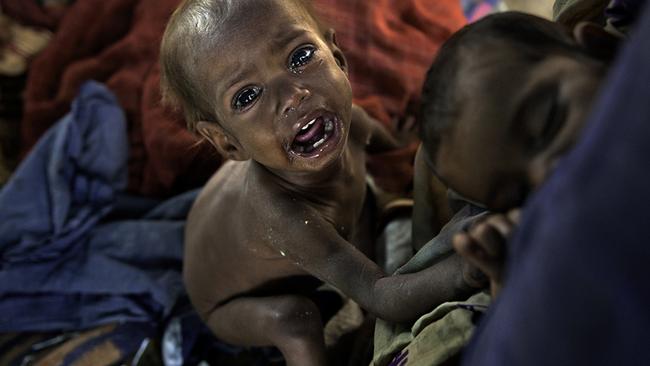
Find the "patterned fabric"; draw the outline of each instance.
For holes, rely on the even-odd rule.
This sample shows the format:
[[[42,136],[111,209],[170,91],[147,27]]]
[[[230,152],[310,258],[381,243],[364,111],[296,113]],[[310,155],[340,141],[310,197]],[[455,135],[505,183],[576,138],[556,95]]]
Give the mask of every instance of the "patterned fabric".
[[[138,364],[139,358],[138,351],[146,346],[150,337],[155,334],[155,328],[148,324],[142,323],[126,323],[121,325],[111,324],[79,332],[60,333],[56,332],[44,333],[0,333],[0,365],[7,366],[19,366],[23,365],[38,366],[56,365],[61,366],[106,366],[120,364]]]

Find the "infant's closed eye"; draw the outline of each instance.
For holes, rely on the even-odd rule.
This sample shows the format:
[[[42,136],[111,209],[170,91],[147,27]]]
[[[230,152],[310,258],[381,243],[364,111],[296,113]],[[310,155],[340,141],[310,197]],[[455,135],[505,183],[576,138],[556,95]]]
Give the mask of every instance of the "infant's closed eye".
[[[554,138],[561,129],[564,124],[566,118],[567,112],[566,104],[562,102],[556,93],[550,101],[541,130],[537,136],[535,146],[539,150],[543,149],[549,145],[554,139]]]
[[[550,85],[540,89],[530,97],[526,107],[525,106],[523,116],[525,119],[529,138],[528,149],[533,153],[537,153],[545,149],[553,140],[564,124],[567,113],[567,106],[560,96],[558,85]]]
[[[317,49],[312,45],[303,45],[294,50],[291,54],[288,61],[288,67],[290,71],[295,72],[300,72],[303,67],[309,63],[312,59]]]

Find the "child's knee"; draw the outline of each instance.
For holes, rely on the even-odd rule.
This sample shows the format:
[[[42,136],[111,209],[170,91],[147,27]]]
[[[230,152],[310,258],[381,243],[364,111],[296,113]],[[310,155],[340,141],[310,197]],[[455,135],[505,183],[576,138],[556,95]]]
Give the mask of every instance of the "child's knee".
[[[277,301],[270,309],[269,320],[271,328],[281,336],[290,338],[307,336],[310,334],[322,334],[323,328],[320,312],[315,303],[306,297],[296,296],[288,296]]]

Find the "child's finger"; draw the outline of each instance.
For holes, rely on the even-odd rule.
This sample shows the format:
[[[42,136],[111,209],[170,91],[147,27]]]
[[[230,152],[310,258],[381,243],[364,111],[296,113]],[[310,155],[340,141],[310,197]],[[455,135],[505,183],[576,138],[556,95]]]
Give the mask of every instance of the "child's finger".
[[[500,230],[494,225],[488,222],[484,222],[476,227],[474,230],[470,231],[469,236],[472,238],[476,245],[480,246],[487,254],[489,256],[493,258],[501,258],[506,244],[506,238]]]
[[[511,221],[510,222],[516,225],[519,224],[520,219],[521,215],[521,209],[518,208],[510,210],[507,214],[507,218]]]
[[[513,223],[503,215],[499,214],[497,215],[492,215],[487,218],[483,223],[493,227],[500,233],[503,238],[508,238],[513,228]]]
[[[475,241],[475,240],[468,235],[463,233],[459,233],[453,237],[452,241],[454,248],[458,254],[466,260],[470,265],[474,266],[490,278],[497,278],[500,270],[499,262],[490,257]]]

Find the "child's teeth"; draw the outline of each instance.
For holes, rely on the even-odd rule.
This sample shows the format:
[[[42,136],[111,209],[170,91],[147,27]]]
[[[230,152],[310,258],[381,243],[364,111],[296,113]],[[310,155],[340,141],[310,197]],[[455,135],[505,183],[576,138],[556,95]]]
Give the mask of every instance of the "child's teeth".
[[[316,148],[323,144],[326,140],[328,137],[328,136],[326,133],[323,138],[313,144],[313,147]]]
[[[329,119],[326,123],[324,128],[325,132],[331,132],[333,129],[333,122],[330,120]]]
[[[307,130],[308,129],[315,123],[316,119],[313,119],[300,129],[303,131]]]

